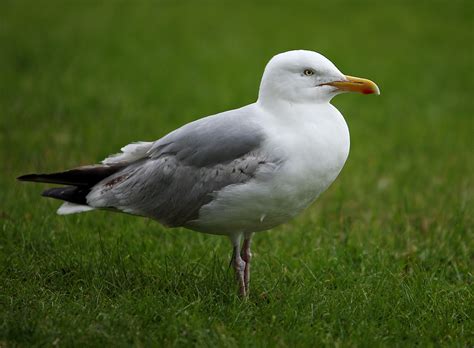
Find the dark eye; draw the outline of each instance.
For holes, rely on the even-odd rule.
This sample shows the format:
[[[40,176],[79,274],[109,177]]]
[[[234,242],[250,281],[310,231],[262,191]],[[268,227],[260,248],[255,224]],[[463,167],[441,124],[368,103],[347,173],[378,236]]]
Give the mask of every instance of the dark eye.
[[[314,73],[314,71],[310,69],[305,69],[304,71],[304,75],[309,76],[313,75]]]

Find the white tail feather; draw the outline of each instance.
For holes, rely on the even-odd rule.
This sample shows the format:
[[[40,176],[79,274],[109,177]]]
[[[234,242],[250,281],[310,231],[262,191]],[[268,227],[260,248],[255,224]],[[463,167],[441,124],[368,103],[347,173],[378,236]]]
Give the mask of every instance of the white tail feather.
[[[89,206],[72,203],[68,202],[64,202],[57,211],[57,214],[61,215],[65,215],[90,211],[96,209],[94,208]]]

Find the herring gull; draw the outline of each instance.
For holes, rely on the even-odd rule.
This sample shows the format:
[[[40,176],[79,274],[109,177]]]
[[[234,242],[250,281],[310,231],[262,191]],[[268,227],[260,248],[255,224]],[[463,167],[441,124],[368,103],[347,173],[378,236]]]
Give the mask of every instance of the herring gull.
[[[319,53],[303,50],[294,50],[275,55],[266,65],[261,82],[257,101],[249,105],[196,120],[181,127],[153,142],[135,142],[122,148],[121,153],[108,157],[100,164],[80,167],[62,172],[47,174],[32,174],[21,176],[19,180],[67,185],[43,191],[43,196],[64,200],[57,214],[68,214],[104,209],[152,218],[169,227],[184,227],[197,231],[228,236],[233,246],[232,264],[235,270],[241,297],[249,293],[250,263],[251,259],[250,244],[253,233],[270,229],[291,219],[306,208],[336,179],[348,156],[350,143],[348,127],[342,115],[329,101],[342,92],[359,92],[365,94],[379,94],[379,88],[371,81],[342,74],[333,63]]]

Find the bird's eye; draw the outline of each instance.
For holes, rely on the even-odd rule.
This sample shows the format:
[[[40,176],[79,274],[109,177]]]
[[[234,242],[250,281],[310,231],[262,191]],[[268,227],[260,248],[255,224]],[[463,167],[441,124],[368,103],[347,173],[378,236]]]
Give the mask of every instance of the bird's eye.
[[[314,71],[310,69],[305,69],[304,71],[304,75],[306,76],[310,76],[314,74]]]

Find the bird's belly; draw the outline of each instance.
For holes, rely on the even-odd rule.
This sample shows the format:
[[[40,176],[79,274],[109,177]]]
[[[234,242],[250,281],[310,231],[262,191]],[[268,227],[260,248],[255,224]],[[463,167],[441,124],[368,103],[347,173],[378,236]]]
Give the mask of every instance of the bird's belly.
[[[264,179],[257,177],[251,181],[244,184],[230,185],[217,193],[214,200],[201,208],[198,220],[192,221],[187,227],[200,231],[217,234],[227,234],[237,232],[254,232],[266,230],[287,222],[310,205],[334,180],[344,164],[345,158],[342,162],[329,169],[320,163],[316,166],[310,165],[308,161],[300,161],[306,164],[290,162],[283,166],[269,179]]]

